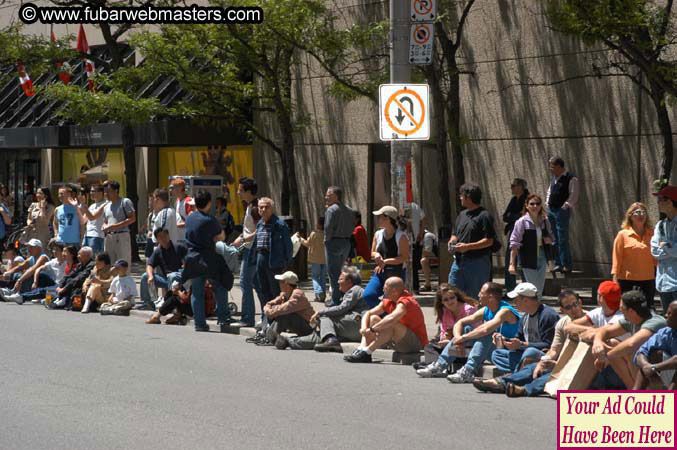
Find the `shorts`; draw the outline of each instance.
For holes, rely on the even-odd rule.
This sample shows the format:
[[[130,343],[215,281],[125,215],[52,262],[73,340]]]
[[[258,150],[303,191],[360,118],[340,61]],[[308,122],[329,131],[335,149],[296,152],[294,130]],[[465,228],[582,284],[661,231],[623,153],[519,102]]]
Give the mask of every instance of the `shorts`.
[[[423,349],[423,345],[418,337],[411,329],[407,328],[407,330],[403,338],[399,342],[394,343],[392,347],[394,351],[401,353],[415,353],[419,352]]]

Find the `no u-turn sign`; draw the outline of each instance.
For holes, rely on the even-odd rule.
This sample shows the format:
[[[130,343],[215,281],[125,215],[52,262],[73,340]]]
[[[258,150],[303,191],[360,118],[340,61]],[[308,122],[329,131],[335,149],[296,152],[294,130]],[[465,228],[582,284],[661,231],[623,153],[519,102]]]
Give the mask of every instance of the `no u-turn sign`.
[[[430,136],[429,115],[429,85],[415,84],[391,84],[379,86],[380,136],[381,140],[428,140]]]

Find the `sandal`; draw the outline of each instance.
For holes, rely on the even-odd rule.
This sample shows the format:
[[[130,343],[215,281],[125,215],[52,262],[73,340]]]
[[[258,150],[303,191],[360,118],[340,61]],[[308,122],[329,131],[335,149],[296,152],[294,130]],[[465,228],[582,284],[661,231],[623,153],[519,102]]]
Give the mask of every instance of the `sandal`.
[[[524,397],[528,395],[526,391],[526,389],[521,386],[518,386],[513,383],[508,383],[505,392],[507,396],[512,398],[519,397]]]

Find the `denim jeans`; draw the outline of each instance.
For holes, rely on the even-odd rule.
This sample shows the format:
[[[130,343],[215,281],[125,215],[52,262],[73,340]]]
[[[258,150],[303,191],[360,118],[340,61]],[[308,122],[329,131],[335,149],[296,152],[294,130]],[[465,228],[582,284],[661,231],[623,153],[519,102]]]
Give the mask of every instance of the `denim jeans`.
[[[191,304],[193,311],[195,328],[203,328],[207,326],[206,321],[205,300],[204,293],[207,277],[201,276],[191,280],[192,291],[191,298]],[[227,290],[216,280],[210,279],[215,300],[216,306],[216,312],[218,323],[225,324],[230,321],[230,311],[228,307]]]
[[[572,264],[569,243],[569,225],[571,214],[570,209],[557,208],[553,208],[548,211],[549,220],[555,229],[555,236],[556,238],[555,245],[557,249],[557,253],[555,257],[555,263],[557,266],[571,268]]]
[[[490,351],[486,352],[483,348],[487,342],[486,339],[488,337],[488,343],[493,347],[491,335],[489,335],[473,341],[473,345],[468,357],[468,363],[470,363],[471,358],[482,358],[479,362],[475,362],[472,367],[479,367],[489,355]],[[453,354],[451,354],[454,345],[452,340],[445,347],[438,358],[437,363],[440,367],[449,368],[456,358]],[[466,325],[463,330],[463,334],[466,334],[472,330],[472,326]]]
[[[104,239],[99,237],[95,237],[85,236],[82,243],[82,247],[87,246],[92,249],[94,255],[98,255],[104,251]]]
[[[450,271],[448,280],[449,284],[458,288],[473,298],[477,298],[482,285],[491,280],[491,257],[487,255],[485,256],[469,258],[461,256],[460,260],[456,260],[453,264]]]
[[[154,282],[155,288],[168,289],[171,284],[176,280],[180,280],[181,276],[181,272],[172,272],[165,277],[164,275],[156,273],[154,275]],[[154,303],[151,299],[150,288],[148,284],[148,274],[144,272],[141,277],[140,282],[140,298],[142,303],[154,307]]]
[[[242,311],[241,320],[251,326],[255,325],[255,315],[254,292],[255,289],[262,308],[264,303],[260,285],[257,273],[256,262],[256,257],[255,250],[250,248],[244,250],[242,254],[242,259],[239,282],[242,295]]]
[[[529,346],[526,350],[518,350],[498,349],[494,350],[491,356],[491,360],[492,362],[500,372],[507,373],[512,373],[517,369],[523,360],[528,359],[533,359],[540,360],[540,357],[544,355],[544,353],[537,349]]]
[[[523,386],[527,392],[528,396],[538,396],[544,393],[545,386],[551,376],[551,372],[542,375],[535,379],[533,377],[533,372],[538,363],[535,362],[527,365],[520,370],[512,374],[501,377],[501,382],[507,387],[508,382],[518,386]]]
[[[348,257],[351,248],[350,239],[332,239],[325,242],[325,252],[327,264],[327,268],[332,292],[332,305],[337,305],[341,303],[342,294],[339,289],[338,281],[343,265]]]
[[[256,253],[256,261],[257,275],[261,288],[262,299],[260,296],[260,300],[262,311],[262,321],[265,325],[267,322],[266,318],[263,312],[263,307],[264,305],[278,296],[280,292],[279,283],[274,277],[276,275],[284,272],[285,268],[270,269],[269,264],[270,257],[269,253]]]
[[[659,294],[663,310],[663,314],[665,315],[667,311],[668,307],[672,301],[677,300],[677,291],[672,291],[674,292],[659,292]]]
[[[324,294],[326,291],[327,267],[326,264],[321,264],[311,263],[311,269],[313,284],[313,289],[316,296],[320,294]]]
[[[56,284],[53,279],[43,272],[41,272],[38,277],[37,288],[40,289],[45,289],[53,286]],[[33,277],[30,277],[21,284],[19,292],[23,294],[33,291],[32,284],[33,286]],[[10,288],[13,288],[14,283],[21,277],[21,274],[12,274],[17,276],[13,277],[14,282]]]
[[[387,276],[383,273],[374,273],[367,284],[363,292],[363,296],[362,297],[367,304],[369,308],[372,308],[379,304],[380,300],[378,299],[384,294],[383,289],[386,279],[392,276],[398,276],[404,280],[406,276],[406,271],[402,270],[400,274],[393,274],[391,271]]]
[[[542,296],[545,283],[547,264],[545,254],[542,250],[537,260],[537,269],[522,268],[522,272],[524,276],[526,282],[532,283],[537,288],[539,296]]]
[[[37,299],[44,299],[47,293],[51,291],[53,295],[56,295],[56,289],[59,285],[54,284],[46,287],[38,287],[37,289],[33,289],[22,293],[22,296],[25,301]]]

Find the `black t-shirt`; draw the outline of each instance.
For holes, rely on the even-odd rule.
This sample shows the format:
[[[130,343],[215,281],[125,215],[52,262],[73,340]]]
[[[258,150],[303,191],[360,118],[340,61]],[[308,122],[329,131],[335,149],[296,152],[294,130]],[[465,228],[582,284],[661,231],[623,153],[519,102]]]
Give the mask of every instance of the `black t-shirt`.
[[[159,245],[154,249],[152,254],[146,263],[154,268],[160,267],[164,273],[166,275],[172,272],[177,272],[183,265],[183,260],[187,252],[187,248],[181,244],[175,245],[170,241],[169,248],[165,249]]]
[[[454,230],[454,235],[458,238],[457,243],[473,243],[488,238],[496,239],[497,238],[494,226],[494,219],[483,207],[479,207],[471,211],[467,210],[462,211],[459,215]],[[491,248],[489,247],[479,250],[474,250],[463,253],[463,257],[477,257],[491,254]]]
[[[185,231],[186,229],[186,240],[190,248],[198,251],[202,250],[213,249],[215,244],[214,237],[218,235],[223,231],[217,219],[214,217],[198,210],[190,214],[186,220]]]

